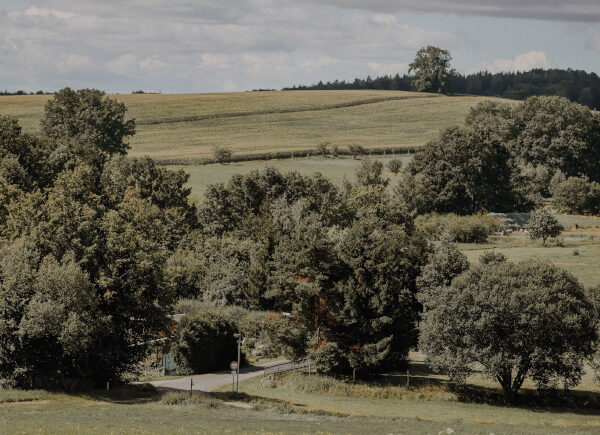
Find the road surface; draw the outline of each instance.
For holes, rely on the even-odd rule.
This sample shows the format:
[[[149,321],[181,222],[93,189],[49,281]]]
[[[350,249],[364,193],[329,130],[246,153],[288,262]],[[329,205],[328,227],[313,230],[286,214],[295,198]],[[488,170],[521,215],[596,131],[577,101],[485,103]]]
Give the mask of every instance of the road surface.
[[[147,382],[160,390],[183,391],[190,391],[190,378],[193,382],[192,391],[205,392],[213,391],[225,385],[231,385],[232,381],[231,370],[219,372],[199,375],[190,376],[176,379]],[[262,375],[265,368],[288,361],[286,360],[281,360],[258,366],[249,366],[241,368],[239,378],[240,381]]]

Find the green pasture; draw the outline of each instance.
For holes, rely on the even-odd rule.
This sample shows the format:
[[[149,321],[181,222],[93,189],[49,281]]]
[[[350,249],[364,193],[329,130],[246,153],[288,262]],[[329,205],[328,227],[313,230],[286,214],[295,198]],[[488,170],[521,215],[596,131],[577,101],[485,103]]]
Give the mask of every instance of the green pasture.
[[[188,185],[193,190],[191,195],[194,200],[201,200],[208,184],[225,183],[235,174],[245,174],[255,170],[261,171],[267,167],[274,167],[283,172],[296,171],[304,175],[312,175],[317,171],[329,178],[335,184],[341,187],[344,177],[354,182],[354,174],[364,156],[354,159],[348,156],[340,157],[317,157],[237,162],[222,164],[168,166],[169,170],[182,169],[190,175]],[[391,179],[390,184],[394,185],[399,177],[388,170],[386,165],[393,157],[402,160],[405,166],[413,156],[407,155],[393,155],[389,154],[385,156],[379,155],[371,156],[373,160],[381,161],[384,165],[384,175]]]
[[[600,388],[594,382],[591,374],[587,372],[581,385],[567,396],[558,396],[545,402],[531,390],[532,385],[526,384],[521,405],[511,406],[502,405],[498,399],[501,394],[497,385],[479,376],[471,376],[464,388],[456,389],[451,386],[447,377],[433,373],[423,364],[421,354],[412,353],[409,368],[410,379],[408,387],[405,373],[384,375],[365,381],[337,380],[330,378],[304,374],[281,375],[268,385],[262,386],[258,377],[240,383],[240,401],[252,404],[258,403],[285,404],[293,410],[324,412],[363,419],[378,418],[414,422],[400,433],[426,433],[428,428],[417,425],[427,423],[439,424],[442,431],[448,427],[459,433],[593,433],[600,430],[600,416],[595,407],[600,406]],[[224,389],[213,395],[224,399],[234,397]],[[565,400],[575,404],[573,408],[565,406]],[[585,406],[589,404],[590,409],[576,408]]]
[[[148,155],[160,159],[195,159],[211,157],[215,145],[227,146],[235,153],[242,154],[311,149],[324,142],[343,147],[356,143],[367,148],[409,146],[419,146],[436,137],[440,129],[462,122],[471,107],[488,98],[471,96],[448,96],[396,91],[353,90],[349,91],[295,91],[173,95],[153,94],[112,96],[126,104],[129,109],[128,115],[138,122],[137,133],[131,140],[130,156]],[[0,98],[0,114],[18,118],[26,132],[37,133],[45,102],[50,96],[6,96]]]
[[[503,254],[511,261],[521,261],[530,258],[551,262],[572,273],[587,287],[592,287],[600,285],[600,218],[580,216],[566,216],[560,215],[559,219],[567,229],[561,235],[557,240],[549,240],[544,247],[541,240],[532,241],[525,233],[516,232],[508,236],[492,236],[486,244],[460,244],[460,248],[472,262],[476,262],[483,252],[492,249]],[[578,223],[579,229],[573,227]]]

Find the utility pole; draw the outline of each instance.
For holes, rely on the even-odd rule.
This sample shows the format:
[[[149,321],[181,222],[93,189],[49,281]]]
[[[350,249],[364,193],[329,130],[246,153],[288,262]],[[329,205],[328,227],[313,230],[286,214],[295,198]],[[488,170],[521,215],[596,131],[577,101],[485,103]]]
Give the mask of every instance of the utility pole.
[[[236,392],[239,392],[239,374],[241,362],[240,360],[241,356],[241,348],[242,338],[241,333],[235,333],[233,337],[237,339],[237,362],[238,364],[236,372]]]

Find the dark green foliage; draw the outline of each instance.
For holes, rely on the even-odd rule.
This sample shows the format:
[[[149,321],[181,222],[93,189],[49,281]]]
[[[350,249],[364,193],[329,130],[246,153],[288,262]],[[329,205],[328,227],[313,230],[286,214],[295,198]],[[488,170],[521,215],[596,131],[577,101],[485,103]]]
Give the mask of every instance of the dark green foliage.
[[[529,237],[534,240],[540,238],[542,238],[544,246],[547,238],[557,238],[564,229],[564,228],[552,214],[545,209],[539,209],[531,213],[528,226]]]
[[[269,167],[261,172],[253,171],[244,175],[235,175],[225,184],[210,185],[206,191],[204,201],[200,206],[198,213],[200,224],[204,233],[208,234],[217,235],[232,231],[238,231],[245,235],[261,230],[261,221],[269,212],[271,203],[284,195],[289,203],[304,199],[309,210],[320,214],[328,225],[341,222],[347,219],[344,208],[339,199],[339,193],[337,187],[319,173],[309,177],[293,172],[283,174],[274,168]]]
[[[327,342],[310,353],[310,357],[319,373],[328,374],[348,373],[351,368],[348,362],[347,352],[338,345],[338,343],[332,342]]]
[[[471,214],[483,211],[511,211],[522,208],[527,208],[527,202],[517,190],[518,175],[516,166],[510,157],[510,153],[497,136],[486,130],[461,127],[453,127],[442,131],[438,140],[428,143],[414,158],[408,165],[396,191],[397,195],[411,208],[420,213],[435,211],[442,213],[453,212],[459,214]]]
[[[13,184],[20,189],[29,192],[39,188],[48,186],[53,180],[57,172],[63,169],[56,162],[56,151],[57,145],[54,141],[23,134],[17,121],[0,115],[0,177],[4,178],[9,184]]]
[[[383,167],[383,163],[377,160],[373,160],[366,158],[360,162],[362,163],[356,172],[356,179],[358,186],[366,187],[371,186],[376,186],[380,185],[385,187],[389,182],[388,178],[382,178]]]
[[[399,368],[405,363],[409,348],[415,341],[415,325],[418,310],[415,294],[416,286],[415,281],[427,257],[428,249],[420,237],[409,232],[401,226],[392,225],[374,217],[365,217],[354,222],[352,226],[340,235],[337,250],[339,257],[347,271],[327,297],[328,312],[331,323],[327,325],[326,335],[328,342],[335,343],[343,352],[346,362],[338,362],[341,368],[346,365],[367,372],[384,368]]]
[[[352,154],[353,158],[356,159],[356,157],[360,155],[364,155],[366,152],[366,150],[362,146],[354,144],[348,146],[350,154]]]
[[[557,97],[531,97],[515,108],[513,114],[514,132],[508,139],[517,154],[527,162],[536,165],[544,164],[553,170],[560,170],[567,176],[576,176],[585,175],[596,181],[600,180],[600,121],[588,108],[571,102],[565,98]]]
[[[451,57],[449,51],[432,46],[428,46],[422,48],[418,51],[414,60],[409,66],[409,74],[414,71],[414,77],[412,81],[412,85],[415,90],[422,92],[429,92],[445,94],[450,92],[450,81],[451,77],[455,72],[450,66]]]
[[[214,152],[214,158],[218,163],[222,164],[230,160],[232,156],[232,153],[229,148],[222,146],[216,146]]]
[[[135,133],[135,122],[131,120],[125,120],[126,106],[110,98],[105,98],[104,92],[91,89],[82,89],[75,92],[69,88],[65,88],[55,94],[46,104],[44,117],[41,122],[43,132],[46,136],[59,139],[74,140],[79,143],[90,144],[108,155],[117,154],[126,154],[129,147],[126,140]]]
[[[390,171],[395,174],[398,174],[402,168],[402,160],[398,159],[393,159],[388,162],[387,166]]]
[[[449,286],[454,278],[469,269],[469,264],[466,256],[460,251],[456,245],[446,240],[442,240],[441,244],[429,258],[429,262],[421,268],[421,274],[417,279],[418,297],[422,303],[427,302],[440,287]]]
[[[178,278],[165,275],[167,261],[175,247],[190,237],[196,224],[195,210],[188,202],[187,175],[159,169],[151,160],[110,159],[111,153],[123,154],[127,147],[123,140],[133,133],[133,122],[124,121],[125,106],[103,97],[102,92],[85,90],[76,92],[65,90],[54,97],[47,106],[44,131],[51,138],[24,136],[15,122],[0,117],[0,377],[12,385],[23,387],[66,387],[74,385],[100,385],[117,380],[144,356],[148,342],[165,332]]]
[[[202,296],[202,287],[203,279],[206,273],[206,267],[204,263],[204,258],[195,251],[187,249],[182,249],[174,252],[169,258],[166,264],[165,277],[168,287],[180,298],[197,298]]]
[[[596,214],[600,213],[600,184],[596,182],[590,181],[585,177],[568,177],[570,178],[556,184],[553,188],[553,194],[552,203],[559,211],[568,213],[579,214]]]
[[[308,329],[315,330],[321,327],[326,319],[321,307],[324,294],[335,282],[338,265],[334,250],[334,245],[327,235],[327,230],[318,214],[309,212],[304,202],[298,202],[290,206],[281,200],[273,205],[273,215],[276,234],[278,235],[278,243],[273,252],[269,266],[268,289],[265,296],[275,301],[273,306],[280,310],[293,312]]]
[[[600,123],[598,116],[585,107],[560,97],[532,97],[517,106],[511,106],[507,104],[484,102],[473,108],[467,118],[467,125],[474,127],[488,129],[501,139],[520,161],[531,166],[527,170],[538,185],[537,190],[542,194],[547,195],[550,180],[556,171],[560,171],[568,177],[585,175],[594,180],[600,180]],[[546,171],[539,171],[541,165]]]
[[[429,213],[424,215],[420,215],[415,218],[415,226],[429,239],[434,240],[447,239],[454,242],[467,243],[478,243],[485,242],[490,235],[497,230],[499,226],[499,222],[488,216],[481,214],[465,216],[459,216],[452,213],[448,214]]]
[[[230,362],[237,359],[237,341],[233,334],[239,331],[226,317],[218,313],[205,311],[197,314],[189,314],[183,317],[176,329],[175,337],[172,346],[179,373],[202,373],[214,370],[226,370]]]
[[[573,276],[551,264],[532,261],[515,264],[502,261],[489,261],[473,267],[454,279],[450,286],[439,287],[437,291],[422,296],[424,311],[420,327],[420,349],[426,356],[426,361],[435,369],[449,374],[454,381],[461,382],[472,372],[475,363],[482,365],[484,375],[499,382],[503,389],[506,401],[513,401],[524,380],[529,377],[540,389],[553,387],[560,382],[566,387],[572,387],[578,383],[582,376],[584,360],[592,354],[597,337],[595,313],[580,284]]]
[[[448,237],[454,242],[465,243],[482,243],[487,241],[489,235],[496,231],[499,226],[498,222],[488,216],[480,215],[475,215],[473,216],[463,216],[450,220],[446,228]]]

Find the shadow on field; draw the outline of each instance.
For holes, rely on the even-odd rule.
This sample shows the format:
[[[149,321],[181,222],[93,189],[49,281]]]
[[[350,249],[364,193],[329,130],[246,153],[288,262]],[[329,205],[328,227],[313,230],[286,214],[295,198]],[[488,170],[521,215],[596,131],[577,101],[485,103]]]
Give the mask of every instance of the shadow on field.
[[[507,403],[499,386],[495,388],[470,384],[460,385],[446,379],[434,372],[423,362],[412,361],[409,367],[409,374],[397,373],[375,377],[368,382],[378,386],[392,385],[401,387],[403,386],[416,391],[423,388],[432,387],[442,388],[456,395],[457,400],[464,403],[472,403],[525,408],[533,411],[546,412],[567,412],[591,415],[596,414],[600,415],[600,393],[589,391],[576,391],[560,389],[538,391],[533,389],[521,389],[517,395],[514,403]]]
[[[114,388],[107,390],[92,390],[73,393],[73,395],[90,400],[119,404],[138,404],[159,401],[166,392],[160,391],[151,385],[147,384],[136,384],[134,385],[120,385]]]

